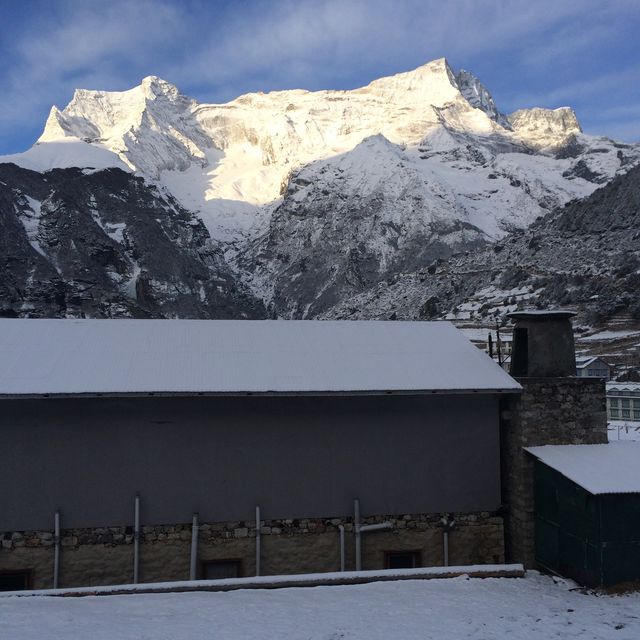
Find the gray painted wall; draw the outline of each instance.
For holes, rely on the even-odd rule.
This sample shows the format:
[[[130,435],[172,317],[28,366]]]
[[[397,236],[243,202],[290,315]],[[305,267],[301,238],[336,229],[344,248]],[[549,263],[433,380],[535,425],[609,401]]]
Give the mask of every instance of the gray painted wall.
[[[494,510],[500,505],[498,397],[483,395],[428,396],[218,397],[38,399],[0,400],[0,531],[52,528],[53,511],[60,508],[64,528],[131,524],[135,492],[141,493],[143,522],[156,524],[188,522],[195,510],[208,522],[252,519],[258,503],[264,518],[326,517],[350,515],[354,496],[361,500],[362,515]]]

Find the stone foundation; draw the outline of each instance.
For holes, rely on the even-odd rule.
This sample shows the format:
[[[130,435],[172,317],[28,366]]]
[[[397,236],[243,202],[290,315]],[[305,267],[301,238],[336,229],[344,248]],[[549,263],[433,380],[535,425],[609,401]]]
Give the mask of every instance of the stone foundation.
[[[519,562],[530,568],[535,566],[535,521],[533,479],[533,459],[522,448],[531,446],[573,444],[595,444],[607,442],[605,387],[603,379],[575,378],[517,378],[523,388],[522,394],[506,401],[502,411],[501,429],[502,501],[505,506],[505,550],[507,562]]]
[[[261,574],[266,575],[340,571],[339,524],[345,527],[346,570],[355,569],[353,520],[342,518],[262,521],[261,530]],[[130,526],[64,530],[61,535],[59,587],[69,587],[130,583],[133,579],[133,532]],[[392,529],[362,534],[362,569],[385,569],[385,552],[411,551],[420,553],[421,566],[439,566],[443,564],[443,531],[440,520],[443,514],[365,517],[362,525],[391,521]],[[191,524],[147,526],[142,527],[140,545],[140,582],[151,582],[189,579]],[[456,524],[449,536],[449,565],[504,563],[503,517],[487,512],[470,514],[452,514]],[[202,523],[199,528],[198,551],[199,571],[207,561],[239,560],[241,576],[255,576],[255,522]],[[54,539],[51,531],[0,533],[0,571],[31,569],[34,588],[51,588],[53,581],[53,559]]]

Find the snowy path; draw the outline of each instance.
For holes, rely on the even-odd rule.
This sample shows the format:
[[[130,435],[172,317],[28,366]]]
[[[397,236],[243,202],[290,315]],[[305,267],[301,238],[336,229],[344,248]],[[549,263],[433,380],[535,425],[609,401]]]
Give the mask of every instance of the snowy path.
[[[0,598],[0,638],[15,640],[61,640],[188,639],[195,638],[280,640],[285,639],[323,640],[430,639],[472,639],[549,640],[562,638],[636,640],[640,637],[640,593],[622,596],[598,596],[569,591],[569,586],[563,583],[556,584],[549,578],[530,573],[523,579],[459,579],[374,583],[364,585],[206,593],[129,595],[76,598],[16,597]]]

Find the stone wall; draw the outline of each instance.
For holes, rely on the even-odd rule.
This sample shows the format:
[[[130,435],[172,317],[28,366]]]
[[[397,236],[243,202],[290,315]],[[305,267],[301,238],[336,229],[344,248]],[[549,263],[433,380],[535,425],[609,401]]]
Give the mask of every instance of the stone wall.
[[[604,381],[600,379],[574,378],[518,378],[523,390],[521,395],[505,400],[501,415],[502,500],[505,508],[505,553],[507,562],[521,562],[530,567],[535,566],[533,459],[522,448],[531,446],[569,444],[594,444],[607,442],[605,387]]]
[[[339,524],[345,527],[346,569],[355,569],[353,519],[322,519],[274,520],[261,522],[261,574],[266,575],[340,571]],[[61,535],[60,587],[66,587],[130,583],[133,579],[133,532],[130,527],[101,528],[64,530]],[[363,517],[362,525],[391,521],[392,529],[362,534],[363,569],[384,569],[386,551],[415,551],[420,553],[422,566],[438,566],[443,564],[443,532],[440,520],[443,514]],[[140,543],[140,582],[148,582],[189,579],[191,525],[143,526]],[[449,565],[500,563],[504,561],[503,517],[487,512],[470,514],[452,514],[456,524],[449,536]],[[255,522],[238,522],[202,523],[199,530],[198,553],[199,568],[209,560],[239,560],[242,576],[255,575]],[[32,569],[33,588],[51,588],[53,580],[53,535],[51,531],[0,533],[0,570]]]

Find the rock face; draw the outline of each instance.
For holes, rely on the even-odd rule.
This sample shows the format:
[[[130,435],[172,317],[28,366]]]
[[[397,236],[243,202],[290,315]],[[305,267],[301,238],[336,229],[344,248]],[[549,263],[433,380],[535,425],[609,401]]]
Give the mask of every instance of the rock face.
[[[253,285],[271,305],[275,314],[284,317],[311,317],[395,273],[414,269],[439,257],[449,256],[453,251],[483,246],[487,236],[471,222],[443,215],[442,202],[456,207],[456,194],[443,186],[435,179],[429,180],[413,158],[380,135],[365,140],[351,152],[340,157],[314,163],[294,174],[287,185],[282,204],[275,209],[267,233],[248,246],[238,261],[243,270],[252,274]]]
[[[196,318],[265,317],[264,306],[239,284],[216,243],[211,240],[203,224],[169,197],[146,185],[144,181],[118,169],[88,172],[77,169],[58,169],[42,174],[4,163],[0,169],[0,315],[44,317],[192,317]]]
[[[461,92],[470,105],[483,111],[493,120],[506,129],[512,129],[508,117],[500,113],[489,91],[480,81],[476,76],[465,70],[460,70],[455,77]]]
[[[640,167],[636,167],[595,192],[584,200],[571,202],[534,222],[527,230],[511,232],[499,242],[479,250],[436,261],[426,268],[397,275],[325,311],[321,317],[363,319],[368,318],[429,319],[443,317],[460,320],[495,321],[519,307],[536,305],[540,307],[569,306],[579,311],[578,321],[589,324],[600,324],[622,312],[640,320]]]
[[[524,109],[507,116],[500,112],[487,88],[467,70],[455,73],[442,58],[405,73],[379,79],[355,91],[285,91],[244,95],[224,105],[202,104],[181,94],[175,86],[155,76],[146,77],[138,87],[122,92],[78,90],[64,110],[53,107],[40,140],[29,151],[0,159],[40,173],[39,177],[7,168],[4,224],[33,226],[40,219],[23,197],[44,201],[23,188],[23,175],[47,185],[65,169],[74,180],[92,182],[96,205],[87,196],[75,205],[92,224],[61,220],[46,238],[36,238],[52,268],[55,234],[61,233],[60,246],[71,247],[72,233],[93,233],[90,240],[108,241],[124,263],[102,269],[101,285],[114,290],[113,313],[155,313],[197,317],[232,312],[237,294],[257,298],[276,316],[305,318],[327,313],[358,295],[458,253],[491,245],[570,201],[584,197],[640,162],[640,147],[583,134],[571,109]],[[198,302],[200,275],[184,281],[190,302],[149,300],[141,283],[135,299],[125,293],[137,262],[117,239],[95,221],[105,214],[108,225],[134,224],[113,216],[110,204],[119,198],[126,212],[138,211],[138,196],[144,191],[161,211],[163,202],[191,219],[192,241],[185,232],[156,233],[152,217],[149,239],[137,238],[137,244],[156,242],[164,256],[168,237],[180,255],[195,242],[207,245],[206,268],[226,282],[205,287],[205,301]],[[39,253],[25,238],[4,241],[9,268],[0,286],[28,280],[28,271],[13,262],[18,245]],[[31,289],[11,300],[59,300],[58,290],[72,274],[55,272],[46,291]],[[169,263],[160,262],[148,268],[161,274],[161,283],[170,280]],[[54,302],[50,313],[77,313],[76,307]],[[118,192],[113,177],[128,175],[129,186]],[[237,314],[253,313],[255,299],[238,307]],[[182,283],[184,265],[171,263]],[[213,300],[219,285],[226,298]],[[67,193],[60,178],[59,193]]]
[[[539,148],[563,148],[570,137],[583,133],[574,111],[566,106],[554,110],[535,108],[518,110],[508,116],[508,121],[514,131]]]

